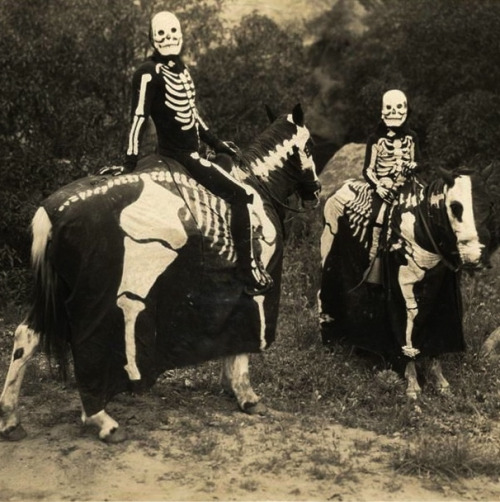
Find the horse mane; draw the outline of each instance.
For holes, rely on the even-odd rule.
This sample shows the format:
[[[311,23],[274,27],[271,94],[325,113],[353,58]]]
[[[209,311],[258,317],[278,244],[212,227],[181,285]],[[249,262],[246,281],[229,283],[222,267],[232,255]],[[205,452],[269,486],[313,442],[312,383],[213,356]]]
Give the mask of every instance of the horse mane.
[[[277,119],[265,130],[242,152],[242,156],[244,163],[248,165],[258,161],[263,161],[268,157],[270,152],[276,151],[276,146],[283,143],[287,140],[291,139],[297,130],[297,127],[294,123],[287,120],[286,115],[282,115]]]

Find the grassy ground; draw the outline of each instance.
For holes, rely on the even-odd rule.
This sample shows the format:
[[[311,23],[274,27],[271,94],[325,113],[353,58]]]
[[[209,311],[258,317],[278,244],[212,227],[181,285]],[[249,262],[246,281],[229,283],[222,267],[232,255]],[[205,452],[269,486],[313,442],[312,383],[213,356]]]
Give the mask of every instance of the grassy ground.
[[[277,341],[265,354],[252,356],[251,375],[255,389],[274,410],[290,414],[303,421],[304,430],[322,423],[358,428],[391,438],[405,439],[390,452],[390,463],[395,472],[420,476],[433,476],[440,479],[461,478],[483,475],[497,481],[500,471],[500,443],[498,438],[500,410],[500,368],[478,356],[483,340],[500,324],[500,283],[495,272],[500,266],[500,256],[494,256],[494,269],[471,277],[464,277],[465,327],[469,349],[465,354],[444,356],[443,369],[454,393],[445,397],[439,394],[423,379],[423,395],[416,403],[407,401],[402,378],[390,369],[358,357],[349,348],[339,347],[327,352],[321,344],[316,313],[316,297],[319,281],[319,219],[317,214],[308,218],[296,217],[292,224],[294,238],[289,241],[286,252],[282,301]],[[218,365],[214,362],[200,367],[168,372],[151,391],[157,401],[144,403],[147,408],[159,401],[168,401],[173,410],[178,403],[186,406],[183,393],[190,388],[195,389],[194,398],[184,411],[199,416],[204,413],[199,400],[211,400],[218,392]],[[50,379],[43,358],[39,357],[28,371],[23,392],[33,409],[47,400],[65,399],[67,389]],[[5,375],[10,353],[12,328],[22,317],[21,311],[11,307],[3,316],[3,329],[0,333],[0,374]],[[320,479],[329,475],[328,466],[339,465],[338,452],[329,444],[313,453],[310,476]],[[218,445],[211,436],[192,429],[193,423],[178,416],[176,425],[193,439],[192,450],[210,455]],[[72,409],[59,412],[55,405],[47,416],[37,418],[52,424],[63,422],[78,411]],[[146,431],[168,426],[157,417],[149,424],[142,424]],[[361,439],[354,449],[360,454],[371,445]],[[117,407],[126,406],[129,398],[123,395],[117,399]],[[206,416],[194,426],[206,429]],[[348,465],[337,475],[348,476]],[[132,423],[137,418],[129,414],[126,420]],[[69,386],[75,395],[74,384],[70,381]],[[252,492],[251,485],[243,487]]]
[[[493,269],[462,278],[462,291],[465,310],[464,325],[468,350],[462,354],[449,354],[442,359],[444,376],[449,380],[453,394],[443,397],[426,381],[424,365],[423,394],[417,403],[409,402],[404,393],[405,384],[398,374],[376,361],[358,358],[348,347],[337,347],[331,353],[321,346],[316,315],[316,297],[319,281],[319,217],[296,222],[301,243],[293,239],[286,252],[283,292],[278,341],[265,356],[254,362],[254,378],[260,392],[285,409],[297,411],[307,408],[349,427],[359,427],[387,435],[396,435],[411,439],[412,447],[396,453],[393,468],[409,473],[421,474],[425,472],[451,476],[466,476],[480,473],[497,476],[500,471],[500,443],[498,439],[498,429],[500,414],[500,366],[480,357],[480,349],[487,336],[500,325],[500,279],[496,271],[500,269],[500,255],[493,256]]]

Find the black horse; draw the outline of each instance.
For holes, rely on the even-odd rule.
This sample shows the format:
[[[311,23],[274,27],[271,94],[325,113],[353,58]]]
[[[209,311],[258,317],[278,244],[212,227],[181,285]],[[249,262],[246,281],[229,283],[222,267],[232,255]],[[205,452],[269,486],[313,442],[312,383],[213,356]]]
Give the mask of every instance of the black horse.
[[[392,206],[384,206],[385,216],[376,222],[383,203],[365,182],[349,180],[328,199],[324,208],[324,228],[321,239],[322,277],[319,298],[323,342],[328,345],[340,340],[406,365],[405,374],[408,380],[407,395],[415,399],[420,392],[416,377],[415,361],[424,356],[432,357],[431,369],[437,380],[437,387],[445,393],[449,385],[442,374],[438,356],[444,353],[463,350],[462,310],[459,279],[462,267],[480,267],[484,265],[490,240],[488,225],[491,214],[491,202],[482,177],[464,171],[448,174],[425,185],[411,179],[402,187],[398,199]]]
[[[311,141],[301,108],[298,104],[291,114],[276,119],[242,155],[241,163],[232,173],[255,193],[252,211],[253,234],[263,263],[274,280],[275,288],[264,295],[249,297],[243,293],[244,284],[237,277],[235,249],[230,231],[231,208],[190,178],[179,163],[157,157],[147,160],[143,168],[133,174],[118,176],[92,176],[63,187],[45,201],[34,216],[32,257],[36,280],[36,300],[27,318],[16,330],[12,360],[0,402],[0,432],[9,439],[22,438],[25,434],[18,417],[18,399],[25,366],[39,344],[55,357],[60,367],[65,369],[68,346],[72,351],[75,375],[82,403],[84,423],[97,426],[101,440],[117,442],[124,439],[124,433],[105,411],[105,406],[114,395],[128,389],[149,388],[166,369],[223,358],[222,383],[234,393],[241,409],[250,413],[263,410],[251,386],[248,373],[248,353],[264,351],[274,340],[279,306],[283,245],[282,229],[288,197],[297,192],[313,207],[318,203],[319,184],[311,154]]]

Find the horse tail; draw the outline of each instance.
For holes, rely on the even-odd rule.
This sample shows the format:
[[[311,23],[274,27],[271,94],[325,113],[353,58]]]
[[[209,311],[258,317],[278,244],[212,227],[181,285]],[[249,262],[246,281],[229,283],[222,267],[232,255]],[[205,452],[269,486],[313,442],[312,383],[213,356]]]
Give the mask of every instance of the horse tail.
[[[47,254],[51,242],[52,234],[52,224],[47,213],[44,208],[40,207],[35,214],[31,226],[33,235],[31,253],[31,258],[34,280],[33,300],[27,318],[27,325],[40,335],[40,347],[48,356],[50,361],[55,361],[62,379],[67,377],[68,360],[69,322],[64,306],[64,286]]]

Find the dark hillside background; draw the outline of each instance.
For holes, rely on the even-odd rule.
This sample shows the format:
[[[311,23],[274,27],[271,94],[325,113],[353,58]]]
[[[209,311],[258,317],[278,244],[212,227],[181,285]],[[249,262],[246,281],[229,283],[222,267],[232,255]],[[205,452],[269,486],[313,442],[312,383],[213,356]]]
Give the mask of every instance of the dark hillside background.
[[[308,3],[277,1],[265,5],[279,8],[239,16],[235,0],[139,0],[127,2],[120,0],[34,0],[30,2],[3,0],[0,6],[0,86],[0,208],[0,311],[9,305],[24,303],[28,296],[29,223],[37,205],[48,194],[73,179],[93,173],[102,166],[121,163],[128,127],[130,77],[136,65],[148,55],[147,22],[153,11],[171,9],[181,18],[185,39],[185,56],[197,83],[199,107],[218,136],[244,146],[267,125],[264,104],[271,104],[277,113],[288,111],[298,100],[302,103],[316,140],[319,169],[336,149],[349,142],[363,142],[378,120],[381,94],[388,88],[398,87],[407,93],[411,109],[410,121],[420,136],[427,165],[451,168],[464,164],[482,171],[488,164],[495,164],[491,184],[495,190],[500,146],[500,68],[496,63],[500,49],[500,2],[491,0],[336,0],[315,2],[315,11],[304,11]]]

